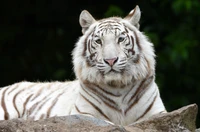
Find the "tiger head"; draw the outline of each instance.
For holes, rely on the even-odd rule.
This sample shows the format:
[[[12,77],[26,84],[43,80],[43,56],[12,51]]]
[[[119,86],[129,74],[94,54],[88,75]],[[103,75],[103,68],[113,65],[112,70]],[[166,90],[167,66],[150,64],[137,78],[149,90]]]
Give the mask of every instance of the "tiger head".
[[[82,28],[82,35],[77,43],[75,48],[73,52],[73,58],[74,70],[77,78],[83,81],[100,84],[107,84],[112,87],[123,87],[132,83],[132,82],[146,78],[150,74],[154,74],[155,70],[155,66],[154,51],[152,43],[148,40],[146,36],[139,31],[139,22],[141,14],[140,10],[137,5],[125,18],[116,17],[112,17],[104,19],[99,20],[95,20],[89,12],[85,10],[81,12],[79,21]]]

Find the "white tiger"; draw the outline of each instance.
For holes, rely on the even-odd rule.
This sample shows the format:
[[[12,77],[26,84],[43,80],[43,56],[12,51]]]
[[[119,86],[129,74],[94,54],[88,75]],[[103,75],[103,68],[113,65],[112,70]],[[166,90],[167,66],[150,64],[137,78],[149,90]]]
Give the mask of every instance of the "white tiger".
[[[0,90],[0,120],[6,120],[15,118],[32,119],[36,120],[43,119],[55,116],[63,116],[77,114],[89,115],[101,119],[120,125],[127,125],[139,120],[144,119],[158,113],[166,112],[165,108],[160,97],[159,91],[155,82],[155,63],[153,45],[147,38],[146,36],[139,31],[139,22],[141,14],[139,7],[138,6],[133,10],[132,10],[128,16],[123,19],[119,17],[112,17],[100,20],[95,20],[85,9],[80,15],[80,24],[82,28],[82,34],[73,51],[73,57],[74,71],[78,79],[70,82],[47,82],[41,83],[21,82],[5,87]]]

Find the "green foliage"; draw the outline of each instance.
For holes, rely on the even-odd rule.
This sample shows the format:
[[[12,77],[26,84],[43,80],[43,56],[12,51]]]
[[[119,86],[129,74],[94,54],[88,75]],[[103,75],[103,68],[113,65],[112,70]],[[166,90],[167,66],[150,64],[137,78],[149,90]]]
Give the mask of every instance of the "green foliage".
[[[155,9],[160,10],[159,14],[169,17],[166,19],[160,20],[159,26],[155,26],[153,30],[148,33],[150,38],[151,38],[155,45],[157,53],[157,81],[159,85],[161,90],[161,94],[167,107],[169,111],[187,104],[194,103],[200,104],[199,95],[200,88],[199,79],[200,81],[199,70],[200,65],[199,61],[200,53],[198,50],[200,47],[200,39],[199,34],[200,30],[199,26],[200,20],[199,18],[200,14],[200,2],[196,0],[188,0],[184,1],[180,0],[176,0],[166,4],[165,7],[170,7],[166,13],[161,11],[163,9]],[[158,28],[162,26],[164,28]]]
[[[118,6],[114,5],[110,5],[108,9],[104,15],[104,17],[118,16],[123,16],[124,14],[123,10]]]
[[[174,0],[172,4],[172,7],[174,11],[174,13],[178,14],[186,12],[194,12],[192,11],[196,8],[198,10],[194,10],[198,12],[199,12],[199,6],[200,8],[199,1],[197,0],[184,0],[186,1],[180,0]]]

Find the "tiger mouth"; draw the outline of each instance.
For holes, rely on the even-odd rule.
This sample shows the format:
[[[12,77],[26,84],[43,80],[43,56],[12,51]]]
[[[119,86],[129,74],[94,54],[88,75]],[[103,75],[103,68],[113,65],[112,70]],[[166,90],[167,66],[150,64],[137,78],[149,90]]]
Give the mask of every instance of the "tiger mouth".
[[[119,72],[113,69],[111,69],[108,73],[112,72],[117,73]]]
[[[111,69],[111,70],[104,74],[121,74],[121,72],[119,71],[117,71],[113,69]]]

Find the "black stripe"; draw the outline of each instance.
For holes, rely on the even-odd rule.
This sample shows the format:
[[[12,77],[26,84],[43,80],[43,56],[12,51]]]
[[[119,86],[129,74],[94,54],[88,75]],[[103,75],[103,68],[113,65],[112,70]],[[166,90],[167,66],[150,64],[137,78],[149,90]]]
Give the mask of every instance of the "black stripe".
[[[129,35],[127,35],[129,41],[129,45],[131,40]]]
[[[126,46],[126,47],[130,45],[130,43],[128,43],[124,45]]]
[[[49,95],[47,96],[40,101],[42,101],[44,102],[39,105],[37,106],[39,106],[35,114],[36,116],[39,111],[40,113],[41,108],[50,100],[50,98],[46,99]]]
[[[93,96],[81,85],[82,90],[90,96],[95,99],[95,100],[101,104],[101,103],[98,99]]]
[[[121,29],[119,27],[107,28],[105,24],[105,27],[100,28],[99,30],[103,33],[103,32],[107,34],[108,32],[109,31],[116,35],[117,35],[117,30],[121,31]],[[103,36],[103,34],[100,35]],[[114,29],[114,33],[113,31]]]
[[[1,103],[4,113],[4,119],[7,120],[9,119],[9,114],[7,110],[7,108],[5,102],[5,97],[6,91],[9,89],[7,88],[3,91],[2,96]]]
[[[151,67],[149,63],[149,62],[145,56],[144,58],[147,63],[148,72],[150,73],[151,71]]]
[[[120,34],[127,35],[126,31],[122,31],[124,32],[120,32],[122,33]]]
[[[125,111],[125,115],[135,104],[137,104],[139,100],[147,90],[149,87],[148,87],[151,83],[152,82],[154,77],[152,76],[151,76],[147,78],[142,81],[136,91],[131,97],[128,102],[129,106]]]
[[[32,108],[29,108],[28,112],[30,116],[31,113],[32,115],[32,113],[38,105],[40,101],[39,101],[35,103],[30,107]]]
[[[158,95],[157,93],[156,95],[151,103],[142,115],[135,120],[137,121],[145,116],[151,109]]]
[[[58,100],[61,95],[65,93],[66,92],[61,92],[63,93],[58,94],[52,102],[52,104],[47,110],[47,116],[48,118],[51,114],[52,108],[54,107]]]
[[[110,23],[111,24],[116,23],[120,25],[121,25],[121,23],[117,21],[113,20],[107,20],[105,21],[100,21],[102,22],[98,25],[100,26],[104,24],[109,24]]]
[[[18,88],[19,84],[20,83],[14,85],[17,85],[11,89],[7,94],[8,95]]]
[[[108,102],[116,103],[114,101],[110,99],[105,96],[103,96],[105,95],[96,89],[99,88],[100,90],[100,87],[95,88],[89,85],[90,84],[85,84],[87,87],[89,89],[96,95],[100,97],[100,96],[106,100],[110,101]],[[103,90],[102,88],[101,90]]]
[[[132,46],[132,50],[134,50],[134,40],[133,36],[131,36]]]
[[[140,84],[136,91],[131,97],[128,102],[129,104],[131,102],[133,98],[135,98],[138,94],[139,96],[139,93],[143,92],[147,87],[153,80],[154,77],[152,76],[145,78]]]
[[[114,34],[115,34],[116,37],[117,35],[117,31],[116,29]]]
[[[122,111],[117,107],[119,106],[115,103],[116,102],[107,97],[102,93],[97,90],[97,89],[92,87],[88,85],[86,85],[88,89],[89,88],[90,89],[92,93],[100,98],[104,103],[105,104],[111,108],[112,108],[118,111]]]
[[[120,94],[115,94],[111,92],[107,91],[104,89],[98,86],[97,87],[105,93],[112,96],[117,97],[123,96]]]
[[[91,45],[91,41],[89,40],[88,39],[87,47],[90,54],[92,53],[91,50],[91,48],[95,48]]]
[[[103,22],[99,24],[98,27],[99,29],[103,29],[102,28],[104,29],[108,24],[111,24],[111,22]],[[114,23],[115,23],[115,22],[114,21]]]
[[[125,95],[122,100],[123,103],[125,99],[133,89],[135,87],[135,83],[134,82],[130,89]]]
[[[31,99],[31,101],[33,101],[42,94],[41,90],[42,91],[44,87],[49,87],[50,85],[49,83],[47,86],[45,85],[39,88],[39,89],[37,93],[34,98]],[[29,110],[29,114],[31,114],[37,107],[41,101],[40,100],[38,101],[32,105],[30,109]],[[42,98],[43,101],[46,97],[43,97],[45,98]]]
[[[91,55],[93,49],[94,51],[96,49],[92,43],[91,44],[91,40],[89,40],[88,45],[88,47],[92,47],[88,49]]]
[[[34,98],[31,99],[32,102],[34,100],[41,95],[41,91],[43,90],[43,87],[47,87],[46,84],[45,86],[39,87],[39,89]]]
[[[127,27],[125,24],[123,24],[125,28],[125,30],[128,34],[129,31],[127,30],[131,30],[133,32],[136,39],[136,43],[138,47],[139,50],[142,50],[140,43],[139,38],[136,32],[135,31],[128,28]]]
[[[81,114],[89,115],[94,117],[96,116],[94,116],[90,113],[85,112],[81,112],[77,106],[75,104],[75,108],[77,111],[78,112]]]
[[[31,95],[29,95],[26,99],[26,100],[23,105],[23,109],[22,116],[24,116],[26,108],[26,106],[30,99],[33,95],[32,93]]]
[[[29,110],[29,114],[31,114],[39,105],[42,99],[43,100],[44,100],[49,96],[55,92],[56,91],[53,92],[49,95],[44,97],[38,101],[33,104]],[[37,93],[35,97],[30,100],[33,101],[42,94],[41,91],[42,89],[43,91],[43,87],[46,87],[50,88],[51,84],[49,84],[46,86],[46,85],[42,87],[40,87],[40,89]]]
[[[104,89],[106,88],[103,88],[96,84],[92,84],[88,82],[85,82],[84,84],[91,87],[93,86],[96,87],[102,91],[107,94],[115,97],[119,97],[123,95],[120,94],[115,94],[106,90]]]
[[[124,62],[122,63],[117,64],[120,66],[126,64],[128,62]]]
[[[94,35],[94,31],[92,31],[92,32],[88,34],[88,37],[87,35],[84,41],[84,47],[83,51],[82,56],[86,56],[86,53],[88,46],[89,48],[88,44],[88,40],[89,36],[93,35],[92,36]],[[95,26],[94,29],[96,28]]]
[[[101,33],[101,36],[103,36],[103,30]]]
[[[104,32],[102,31],[106,29],[103,27],[102,27],[98,29],[98,34],[100,34],[102,32]]]
[[[135,92],[130,98],[128,102],[129,103],[134,99],[139,92],[140,90],[141,92],[142,87],[146,80],[145,78],[140,84],[136,91]]]
[[[132,48],[130,49],[128,49],[128,53],[131,52],[133,56],[134,54],[135,56],[134,45],[134,39],[132,35],[131,38],[132,39],[128,39],[132,41]]]
[[[120,30],[121,32],[121,29],[117,27],[113,28],[116,30]]]
[[[85,101],[86,101],[93,107],[103,116],[105,116],[103,117],[109,121],[111,120],[106,116],[108,115],[105,115],[103,111],[98,107],[90,101],[83,95],[80,93],[80,94],[83,98]]]
[[[122,25],[120,24],[116,23],[118,24],[112,24],[113,27],[120,27]]]
[[[18,109],[17,110],[16,100],[17,96],[22,92],[25,90],[23,89],[19,91],[18,91],[13,98],[13,103],[14,107],[18,114],[18,119],[20,117],[20,113]]]
[[[82,56],[86,56],[87,44],[88,37],[89,35],[85,38],[84,43],[84,47],[83,51]]]
[[[126,32],[129,34],[128,28],[124,25],[123,25]]]

